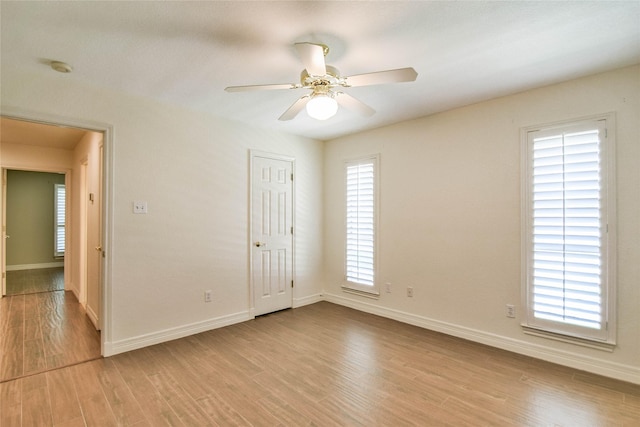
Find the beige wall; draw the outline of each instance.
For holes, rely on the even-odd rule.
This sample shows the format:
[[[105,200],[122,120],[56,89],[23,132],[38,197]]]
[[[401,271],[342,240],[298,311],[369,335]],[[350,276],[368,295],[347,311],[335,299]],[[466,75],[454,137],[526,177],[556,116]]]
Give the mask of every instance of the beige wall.
[[[630,380],[640,381],[640,276],[638,268],[640,257],[640,177],[639,173],[640,147],[640,67],[631,67],[518,94],[375,130],[330,141],[325,146],[325,291],[329,300],[527,354]],[[521,302],[521,267],[520,128],[609,112],[617,115],[618,245],[618,347],[611,353],[524,335],[517,319],[505,318],[505,304],[515,304],[519,318],[525,312]],[[372,153],[381,153],[381,195],[378,281],[382,292],[379,301],[343,293],[340,288],[343,278],[343,245],[343,160]],[[406,286],[414,287],[414,298],[406,297]],[[384,292],[384,282],[392,283],[392,293]]]
[[[10,237],[6,243],[7,252],[6,263],[8,270],[15,269],[50,267],[57,263],[62,264],[62,259],[54,257],[54,184],[65,184],[65,176],[57,173],[49,173],[15,170],[7,170],[6,215],[7,233]]]

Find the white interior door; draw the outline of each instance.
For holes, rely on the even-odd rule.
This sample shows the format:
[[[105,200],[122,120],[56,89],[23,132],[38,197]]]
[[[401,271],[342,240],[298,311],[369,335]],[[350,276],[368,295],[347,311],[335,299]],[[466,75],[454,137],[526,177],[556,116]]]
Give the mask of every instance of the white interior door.
[[[252,166],[251,199],[252,203],[251,232],[251,248],[252,284],[254,308],[254,315],[259,315],[292,307],[293,267],[293,159],[265,154],[252,153]]]

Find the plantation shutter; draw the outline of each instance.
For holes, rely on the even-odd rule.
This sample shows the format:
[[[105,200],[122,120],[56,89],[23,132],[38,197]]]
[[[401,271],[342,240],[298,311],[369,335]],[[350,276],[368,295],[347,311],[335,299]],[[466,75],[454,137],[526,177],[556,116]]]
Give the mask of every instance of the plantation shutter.
[[[554,331],[567,332],[581,336],[598,337],[599,333],[584,333],[585,329],[600,331],[606,327],[604,280],[603,238],[606,233],[606,225],[603,221],[603,185],[601,149],[601,138],[605,129],[596,122],[589,127],[530,133],[529,138],[532,160],[530,164],[530,211],[531,219],[529,309],[533,316],[529,323],[535,326],[544,326]]]
[[[347,282],[373,287],[375,283],[375,257],[376,191],[376,172],[377,158],[371,158],[355,162],[347,163],[346,168],[346,278]]]
[[[65,185],[55,184],[54,187],[54,243],[54,255],[58,257],[64,256],[65,250],[65,227],[66,205],[66,192]]]

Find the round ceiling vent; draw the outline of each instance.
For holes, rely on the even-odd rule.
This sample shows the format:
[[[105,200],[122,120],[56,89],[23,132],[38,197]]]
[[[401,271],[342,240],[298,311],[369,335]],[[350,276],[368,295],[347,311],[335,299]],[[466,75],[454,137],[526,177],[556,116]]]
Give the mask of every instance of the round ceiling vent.
[[[63,62],[57,61],[52,61],[50,65],[53,70],[63,73],[69,73],[72,71],[72,67],[68,64]]]

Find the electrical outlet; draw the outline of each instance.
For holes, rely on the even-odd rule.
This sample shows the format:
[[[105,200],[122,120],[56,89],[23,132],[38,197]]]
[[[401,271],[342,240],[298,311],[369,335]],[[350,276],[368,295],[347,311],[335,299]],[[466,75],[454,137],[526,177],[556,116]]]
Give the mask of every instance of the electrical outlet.
[[[206,290],[204,293],[204,302],[211,302],[212,300],[212,291],[210,290]]]
[[[407,297],[413,297],[413,287],[407,287]]]
[[[506,316],[509,318],[515,318],[515,306],[511,304],[507,304],[506,307]]]
[[[387,282],[386,284],[385,282],[385,289],[387,293],[391,293],[391,283]]]
[[[136,214],[147,214],[147,202],[145,201],[134,201],[133,204],[133,213]]]

